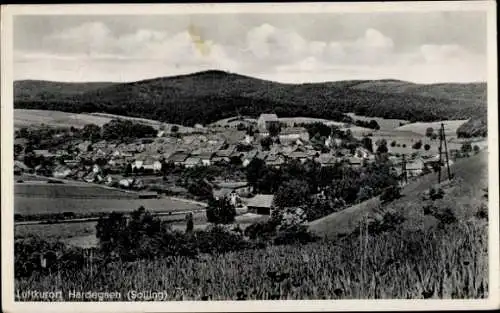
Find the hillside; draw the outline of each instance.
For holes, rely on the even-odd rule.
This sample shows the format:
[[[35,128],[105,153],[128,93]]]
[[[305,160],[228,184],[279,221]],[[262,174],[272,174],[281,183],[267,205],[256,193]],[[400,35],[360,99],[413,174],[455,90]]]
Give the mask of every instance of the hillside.
[[[423,210],[424,203],[421,196],[432,186],[437,184],[437,174],[429,174],[404,187],[402,191],[403,196],[399,199],[387,204],[382,204],[378,197],[370,199],[339,212],[335,213],[309,223],[310,230],[319,235],[331,238],[352,233],[365,217],[374,217],[388,211],[400,212],[406,218],[405,227],[411,230],[425,228],[433,225],[437,222],[432,216],[424,215]],[[459,160],[451,166],[451,170],[455,177],[451,182],[442,184],[445,191],[445,197],[436,204],[442,208],[448,207],[452,209],[458,218],[462,220],[467,220],[474,214],[481,203],[483,194],[482,189],[488,187],[488,154],[486,150],[469,158]]]
[[[451,84],[421,85],[390,80],[370,81],[354,81],[296,84],[284,84],[221,71],[206,71],[193,74],[152,79],[129,83],[97,83],[73,84],[27,81],[16,82],[14,86],[15,108],[34,109],[47,109],[78,113],[99,112],[153,119],[190,126],[196,123],[206,124],[237,114],[256,116],[263,112],[274,112],[283,117],[294,117],[298,116],[324,118],[339,121],[347,118],[343,113],[353,112],[359,115],[418,121],[433,121],[447,119],[466,119],[483,114],[486,110],[485,90],[487,84]]]

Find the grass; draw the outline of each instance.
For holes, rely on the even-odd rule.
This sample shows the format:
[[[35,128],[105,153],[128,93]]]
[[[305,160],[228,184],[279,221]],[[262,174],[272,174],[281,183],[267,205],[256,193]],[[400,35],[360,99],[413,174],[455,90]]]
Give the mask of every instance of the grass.
[[[14,109],[14,126],[17,128],[43,124],[50,126],[65,127],[72,127],[80,128],[87,124],[95,124],[101,126],[105,124],[111,120],[111,118],[107,117],[98,116],[90,114],[79,114],[56,111],[44,110]]]
[[[420,232],[410,235],[404,232],[389,233],[373,236],[364,234],[358,238],[354,237],[340,243],[326,241],[300,246],[272,246],[262,250],[249,250],[222,255],[202,256],[197,260],[178,257],[153,261],[144,261],[133,263],[113,263],[101,269],[85,267],[80,271],[63,272],[15,280],[16,289],[62,290],[65,295],[70,290],[115,290],[121,292],[123,301],[128,301],[126,294],[130,290],[168,291],[168,300],[228,300],[245,299],[249,300],[322,299],[363,299],[484,298],[488,296],[487,237],[487,227],[471,222],[464,222],[431,232]]]
[[[33,183],[16,183],[14,190],[16,196],[29,197],[67,198],[90,199],[88,198],[111,199],[132,199],[137,198],[137,194],[133,193],[129,193],[119,189],[109,188],[105,188],[101,186],[91,184],[87,184],[75,182],[76,183],[65,184]]]
[[[367,121],[375,120],[379,125],[380,126],[380,130],[385,131],[389,131],[394,129],[398,127],[400,127],[400,123],[404,123],[404,124],[408,123],[408,121],[399,119],[388,119],[376,117],[369,117],[365,116],[357,115],[353,113],[346,114],[356,120],[360,120]]]
[[[432,122],[418,122],[404,125],[400,127],[396,128],[396,130],[407,131],[411,131],[423,135],[425,135],[427,127],[432,127],[437,134],[438,129],[440,129],[442,122],[445,127],[445,134],[448,136],[456,136],[456,132],[459,127],[469,120],[444,120],[446,121]]]

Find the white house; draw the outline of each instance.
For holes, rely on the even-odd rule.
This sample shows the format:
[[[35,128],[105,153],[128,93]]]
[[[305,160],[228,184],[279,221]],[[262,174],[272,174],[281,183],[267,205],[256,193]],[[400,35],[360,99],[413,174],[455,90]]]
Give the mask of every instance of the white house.
[[[279,120],[276,114],[261,114],[257,121],[257,125],[261,134],[264,132],[268,131],[269,129],[272,125],[277,126],[279,126]]]

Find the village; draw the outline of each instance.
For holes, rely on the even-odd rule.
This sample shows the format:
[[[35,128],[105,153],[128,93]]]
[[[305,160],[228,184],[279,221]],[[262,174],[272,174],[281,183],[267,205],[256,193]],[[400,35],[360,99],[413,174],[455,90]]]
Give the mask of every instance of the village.
[[[413,153],[407,155],[390,151],[399,149],[395,143],[390,144],[385,140],[374,143],[369,137],[355,138],[349,129],[350,125],[345,125],[344,132],[337,127],[316,123],[320,128],[333,129],[328,136],[313,135],[307,124],[287,123],[281,122],[276,114],[261,114],[257,120],[239,117],[226,120],[226,125],[213,124],[206,128],[197,125],[194,132],[182,135],[175,126],[168,130],[158,130],[156,137],[141,138],[125,143],[114,140],[101,140],[93,142],[89,140],[75,139],[48,150],[35,149],[31,153],[36,158],[40,158],[44,161],[32,168],[22,162],[27,157],[22,149],[18,149],[14,166],[15,175],[33,174],[52,178],[48,182],[59,183],[77,181],[111,187],[139,191],[139,198],[159,198],[161,194],[201,200],[207,200],[195,197],[175,179],[169,180],[165,171],[170,168],[187,169],[231,165],[243,169],[255,159],[260,159],[269,167],[278,169],[288,162],[298,161],[302,164],[309,160],[323,167],[339,164],[353,168],[360,168],[376,160],[377,151],[389,152],[387,157],[391,161],[392,169],[401,178],[401,184],[407,183],[407,179],[431,172],[439,158],[438,154],[427,148],[418,149],[414,147]],[[273,201],[273,194],[254,194],[252,186],[246,181],[245,177],[225,177],[210,181],[204,177],[200,177],[212,192],[214,199],[229,197],[233,205],[237,207],[243,206],[256,214],[269,214]],[[458,150],[454,149],[450,151],[450,163],[458,156]],[[16,138],[16,143],[22,147],[27,141],[23,138]],[[30,178],[22,177],[15,181],[22,183]]]

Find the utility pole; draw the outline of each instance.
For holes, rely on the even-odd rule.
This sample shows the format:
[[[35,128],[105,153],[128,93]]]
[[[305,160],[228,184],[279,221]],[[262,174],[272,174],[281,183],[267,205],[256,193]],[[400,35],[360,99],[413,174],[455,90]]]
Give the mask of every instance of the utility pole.
[[[445,124],[441,123],[441,127],[444,144],[445,148],[446,158],[447,171],[448,175],[448,179],[451,180],[451,173],[449,163],[449,156],[448,152],[446,139],[444,125]]]
[[[439,139],[440,141],[439,146],[438,150],[439,149],[438,174],[438,183],[442,182],[441,181],[441,175],[442,157],[442,142],[443,136],[441,128],[439,131]]]
[[[406,161],[405,154],[403,154],[402,157],[402,175],[403,175],[402,179],[406,184],[408,183],[408,179],[406,165]]]

